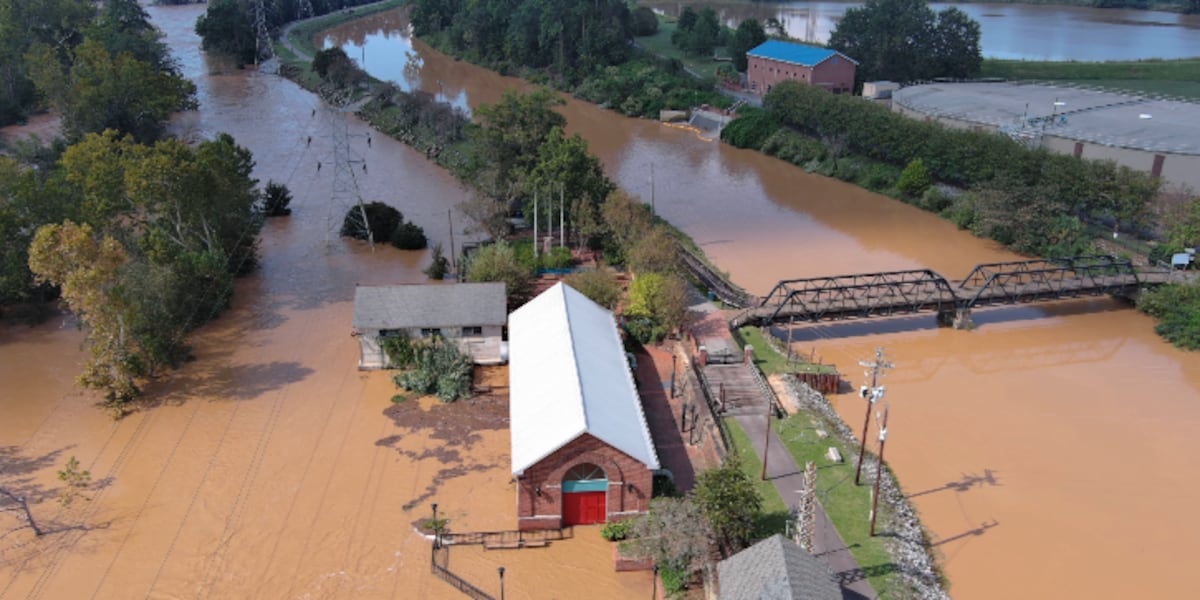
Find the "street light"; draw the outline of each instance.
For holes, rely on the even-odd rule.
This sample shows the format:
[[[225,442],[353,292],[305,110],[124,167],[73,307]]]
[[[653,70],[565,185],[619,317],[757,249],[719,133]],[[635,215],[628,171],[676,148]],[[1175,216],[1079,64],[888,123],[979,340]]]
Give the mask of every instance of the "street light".
[[[504,583],[505,567],[501,566],[498,567],[498,571],[500,582],[500,600],[504,600],[505,595],[504,590]]]
[[[440,540],[439,529],[437,521],[437,513],[438,505],[436,502],[431,504],[433,516],[431,523],[431,527],[434,533],[434,547],[435,549],[440,547]]]

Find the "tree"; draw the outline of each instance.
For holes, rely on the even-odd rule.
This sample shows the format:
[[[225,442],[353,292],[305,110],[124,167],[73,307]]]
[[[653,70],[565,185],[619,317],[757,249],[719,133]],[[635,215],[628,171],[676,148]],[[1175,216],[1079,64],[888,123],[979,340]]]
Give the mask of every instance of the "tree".
[[[441,244],[434,244],[432,251],[431,263],[423,272],[433,280],[443,280],[450,270],[450,261],[444,256]]]
[[[659,25],[657,17],[651,8],[644,6],[639,6],[633,12],[631,16],[631,30],[633,35],[641,37],[654,35],[658,31]]]
[[[59,492],[57,500],[64,507],[73,503],[76,498],[90,499],[84,493],[91,484],[91,474],[89,470],[81,469],[79,461],[75,456],[71,456],[63,469],[57,472],[59,480],[64,483],[64,487]]]
[[[637,555],[653,557],[659,566],[689,573],[698,571],[711,562],[710,540],[711,532],[703,512],[697,502],[690,498],[676,498],[665,497],[652,499],[648,513],[634,519],[628,543]]]
[[[677,29],[672,36],[672,43],[686,52],[693,55],[703,55],[710,54],[719,43],[722,30],[717,14],[713,9],[706,7],[698,13],[686,6],[679,17]]]
[[[482,191],[495,198],[523,189],[539,158],[539,150],[554,129],[565,127],[565,118],[552,108],[565,104],[564,100],[545,87],[526,94],[507,89],[497,104],[480,106],[476,113],[480,125],[474,137],[483,166],[479,169],[492,172],[485,179],[490,183]]]
[[[374,201],[361,206],[352,206],[346,213],[340,233],[344,236],[362,240],[370,239],[380,243],[391,239],[392,234],[404,221],[402,213],[393,207],[383,202]]]
[[[897,183],[897,188],[904,194],[910,198],[919,198],[932,184],[932,179],[922,159],[916,158],[909,162],[909,163],[902,172]]]
[[[129,259],[122,245],[111,237],[97,235],[91,226],[67,221],[60,225],[49,225],[39,228],[30,247],[30,266],[38,280],[61,286],[63,300],[88,328],[87,342],[90,355],[79,378],[83,385],[102,390],[109,405],[117,405],[134,397],[140,392],[136,381],[144,371],[128,326],[128,302],[118,287],[118,271]]]
[[[540,212],[539,219],[557,223],[560,216],[559,201],[569,199],[581,199],[596,207],[617,187],[607,177],[599,160],[589,153],[587,142],[577,134],[567,137],[560,126],[551,129],[544,142],[538,149],[537,162],[530,174],[529,185],[541,193]],[[526,194],[524,215],[532,216],[533,198]],[[574,227],[574,215],[563,211],[562,215],[569,226]]]
[[[943,77],[964,78],[973,77],[979,73],[982,65],[980,24],[957,7],[950,7],[938,12],[934,35],[932,74]]]
[[[575,289],[591,300],[609,310],[614,310],[621,297],[621,289],[614,275],[605,269],[595,269],[572,273],[564,278],[564,283]]]
[[[292,210],[288,207],[292,199],[292,195],[286,184],[269,180],[261,195],[262,201],[262,211],[266,217],[286,216],[291,214]]]
[[[480,248],[470,259],[466,271],[467,281],[476,282],[501,281],[505,283],[509,310],[514,309],[522,304],[528,298],[532,288],[533,273],[530,268],[521,263],[511,245],[501,242]]]
[[[427,246],[428,241],[424,231],[421,227],[411,222],[401,222],[393,231],[390,238],[392,245],[401,250],[419,250],[423,249]]]
[[[677,274],[650,273],[638,274],[630,286],[628,303],[625,314],[630,332],[640,341],[644,343],[661,340],[667,333],[682,326],[686,317],[688,304],[686,282]]]
[[[732,57],[734,68],[738,71],[743,72],[747,70],[748,62],[746,55],[748,51],[767,41],[767,36],[760,22],[756,19],[745,19],[739,25],[729,45],[729,52]]]
[[[849,9],[830,36],[829,46],[859,61],[856,78],[860,81],[887,79],[904,82],[941,76],[968,77],[977,74],[982,61],[979,43],[979,25],[956,8],[948,8],[938,15],[929,8],[925,0],[868,0],[864,7]]]
[[[727,549],[735,552],[749,545],[753,535],[755,519],[761,510],[762,499],[750,478],[743,472],[737,454],[732,454],[720,467],[702,472],[698,477],[692,492],[692,497],[712,529],[718,542]]]
[[[233,56],[243,64],[253,62],[255,58],[256,36],[248,6],[242,7],[238,0],[211,0],[204,14],[197,19],[195,30],[202,40],[202,47],[205,51],[221,53]]]
[[[63,125],[69,139],[76,140],[87,134],[111,129],[130,134],[142,142],[154,141],[160,136],[167,120],[174,112],[195,107],[195,85],[178,74],[140,60],[128,53],[112,54],[98,41],[87,39],[74,50],[69,68],[62,66],[54,49],[45,45],[35,46],[27,55],[34,81],[38,88],[63,115]]]
[[[637,274],[650,273],[676,273],[679,266],[679,251],[678,242],[667,226],[659,224],[652,227],[648,233],[633,241],[626,254],[626,265]]]

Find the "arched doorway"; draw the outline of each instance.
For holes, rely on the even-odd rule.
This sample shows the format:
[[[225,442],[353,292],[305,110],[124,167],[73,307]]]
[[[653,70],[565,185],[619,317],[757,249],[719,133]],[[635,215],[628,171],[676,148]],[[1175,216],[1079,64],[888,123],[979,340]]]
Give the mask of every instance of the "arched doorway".
[[[582,463],[570,469],[563,478],[562,487],[562,517],[564,526],[602,523],[606,522],[608,481],[605,471],[597,465],[589,463]]]

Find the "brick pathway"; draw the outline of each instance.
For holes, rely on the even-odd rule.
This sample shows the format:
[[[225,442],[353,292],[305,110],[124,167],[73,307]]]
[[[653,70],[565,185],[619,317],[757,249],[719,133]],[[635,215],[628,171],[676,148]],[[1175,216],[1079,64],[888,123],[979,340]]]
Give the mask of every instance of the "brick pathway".
[[[670,385],[672,369],[672,354],[668,348],[650,346],[637,354],[638,367],[636,373],[646,419],[662,466],[670,470],[674,476],[677,489],[681,492],[688,492],[694,484],[696,473],[708,467],[699,448],[686,443],[680,430],[678,418],[682,413],[679,398],[670,398]]]

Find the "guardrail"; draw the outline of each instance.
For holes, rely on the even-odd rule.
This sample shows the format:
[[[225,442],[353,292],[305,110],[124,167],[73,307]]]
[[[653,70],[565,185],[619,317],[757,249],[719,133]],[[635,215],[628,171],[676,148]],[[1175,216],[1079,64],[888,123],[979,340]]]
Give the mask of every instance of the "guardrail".
[[[449,548],[445,546],[439,547],[434,545],[431,552],[431,571],[433,575],[446,582],[462,593],[474,600],[495,600],[494,596],[488,594],[464,579],[450,571],[444,564],[439,564],[438,555],[442,554],[442,562],[448,564],[448,558]]]

